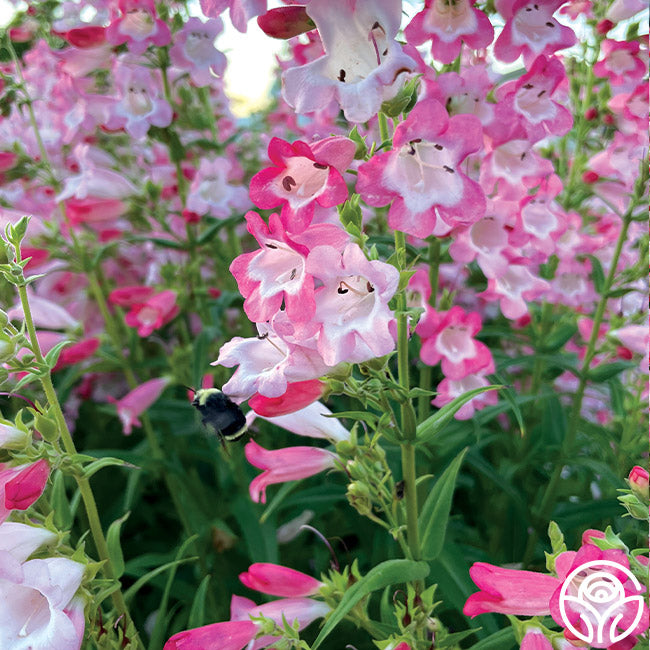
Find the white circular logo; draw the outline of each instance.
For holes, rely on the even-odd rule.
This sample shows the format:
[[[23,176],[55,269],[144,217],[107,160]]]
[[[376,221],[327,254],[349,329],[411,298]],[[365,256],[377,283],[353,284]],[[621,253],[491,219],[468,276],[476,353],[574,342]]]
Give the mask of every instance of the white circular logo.
[[[608,560],[594,560],[582,564],[576,568],[567,576],[562,585],[559,600],[560,615],[564,624],[577,638],[590,644],[610,645],[623,639],[632,634],[643,614],[643,601],[641,585],[635,576],[624,566],[616,562]],[[635,613],[632,623],[622,632],[616,629],[628,608]],[[633,584],[637,594],[626,596],[624,586],[616,573],[623,573]],[[578,615],[584,626],[584,630],[577,629],[570,619],[568,609]]]

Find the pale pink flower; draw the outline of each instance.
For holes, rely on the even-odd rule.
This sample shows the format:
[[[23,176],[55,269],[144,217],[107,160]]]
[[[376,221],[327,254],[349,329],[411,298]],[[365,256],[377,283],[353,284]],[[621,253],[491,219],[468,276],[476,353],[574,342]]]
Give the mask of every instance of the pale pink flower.
[[[553,650],[553,646],[551,643],[539,628],[527,628],[526,632],[520,646],[520,650]]]
[[[607,77],[612,85],[621,85],[641,79],[644,75],[647,67],[640,57],[640,44],[636,41],[617,41],[606,39],[601,45],[601,51],[604,55],[602,60],[598,61],[593,67],[594,74],[599,77]]]
[[[216,18],[228,8],[230,20],[235,28],[244,34],[247,30],[247,23],[251,18],[264,13],[267,7],[267,0],[200,0],[201,9],[205,16],[212,18]]]
[[[491,383],[481,374],[472,374],[457,380],[446,378],[438,385],[436,389],[437,393],[436,397],[432,402],[433,405],[439,408],[452,401],[456,398],[471,390],[488,386]],[[456,420],[467,420],[473,417],[476,410],[480,410],[489,405],[496,405],[498,398],[495,391],[486,391],[473,398],[461,407],[454,416]]]
[[[74,329],[80,324],[65,308],[54,302],[38,295],[28,288],[28,295],[30,307],[35,326],[38,328],[57,329]],[[18,303],[7,312],[10,319],[24,319],[22,304]]]
[[[109,402],[115,404],[118,416],[123,425],[123,431],[125,435],[130,435],[134,426],[141,426],[141,422],[138,418],[143,413],[152,405],[156,402],[169,382],[168,378],[157,378],[145,382],[129,392],[123,397],[117,400],[111,396],[107,397]]]
[[[171,33],[166,23],[157,17],[154,0],[118,0],[119,15],[114,18],[106,30],[106,40],[113,45],[127,44],[129,51],[135,54],[143,54],[150,45],[163,46],[169,44],[171,40]]]
[[[215,38],[223,31],[223,24],[220,18],[209,19],[206,23],[195,17],[191,17],[185,24],[174,36],[174,44],[170,51],[171,62],[176,66],[184,70],[189,70],[191,80],[198,87],[210,85],[214,82],[215,76],[223,76],[227,62],[225,55],[217,49],[214,44]]]
[[[177,295],[175,291],[171,290],[165,290],[148,298],[142,303],[134,304],[125,316],[125,321],[128,326],[136,328],[139,336],[144,337],[148,336],[156,329],[158,329],[170,321],[178,314],[179,308],[176,302]]]
[[[361,0],[341,2],[334,12],[330,0],[310,0],[306,8],[307,13],[315,22],[325,50],[325,55],[304,65],[288,69],[283,74],[283,98],[299,113],[307,113],[321,109],[335,99],[350,122],[365,122],[378,113],[382,101],[391,99],[403,84],[404,74],[413,71],[416,66],[412,58],[406,55],[395,38],[399,29],[401,17],[401,0]]]
[[[251,440],[245,447],[246,458],[254,466],[265,471],[252,481],[249,488],[251,499],[257,503],[266,503],[266,488],[270,485],[309,477],[328,469],[334,468],[338,459],[336,454],[321,448],[304,446],[272,450],[265,449]]]

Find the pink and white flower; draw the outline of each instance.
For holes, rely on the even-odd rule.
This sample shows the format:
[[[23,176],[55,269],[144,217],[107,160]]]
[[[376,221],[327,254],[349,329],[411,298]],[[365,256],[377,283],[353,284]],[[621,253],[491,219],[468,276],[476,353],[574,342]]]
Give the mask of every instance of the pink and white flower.
[[[308,575],[294,569],[271,563],[255,563],[250,565],[247,571],[239,575],[240,581],[248,588],[266,594],[283,597],[296,598],[311,596],[317,594],[324,583]]]
[[[618,41],[607,39],[601,45],[601,51],[604,57],[594,65],[593,71],[596,76],[608,78],[612,85],[619,86],[634,81],[640,81],[646,73],[647,67],[640,57],[640,44],[636,41]]]
[[[10,467],[6,464],[0,464],[0,523],[6,520],[12,510],[26,510],[41,496],[49,476],[49,464],[44,458],[34,463]]]
[[[472,390],[490,385],[490,382],[481,374],[472,374],[457,380],[446,378],[436,387],[437,394],[436,398],[432,401],[433,405],[439,408],[452,401],[456,398]],[[472,418],[476,410],[480,410],[487,406],[496,405],[498,398],[495,391],[486,391],[471,399],[458,410],[454,417],[459,420],[466,420]]]
[[[347,233],[337,226],[329,224],[314,225],[297,236],[288,234],[277,214],[270,215],[268,227],[257,213],[251,211],[246,214],[248,229],[260,245],[260,250],[242,254],[232,262],[230,269],[245,300],[243,309],[253,322],[265,322],[279,312],[283,302],[288,319],[298,322],[308,321],[314,316],[316,305],[314,296],[315,286],[314,276],[306,270],[307,258],[311,250],[317,246],[325,244],[334,248],[340,253],[349,239]]]
[[[376,155],[360,167],[356,189],[370,206],[384,206],[392,201],[388,217],[390,227],[421,238],[446,234],[455,226],[472,224],[485,214],[486,206],[485,196],[478,184],[461,171],[461,164],[469,154],[478,151],[482,145],[482,129],[480,121],[473,115],[456,115],[450,118],[442,105],[434,99],[419,102],[404,121],[395,129],[392,151]]]
[[[292,232],[301,232],[311,223],[316,205],[325,208],[331,208],[344,202],[348,196],[348,189],[342,175],[350,165],[355,156],[356,144],[349,139],[341,136],[333,136],[310,144],[300,141],[289,143],[276,137],[271,139],[268,149],[268,154],[274,166],[262,170],[253,176],[250,183],[250,198],[259,207],[265,209],[282,205],[281,217],[286,228]]]
[[[424,43],[430,39],[433,57],[444,64],[451,63],[459,55],[463,42],[471,49],[477,50],[485,48],[490,45],[494,36],[494,30],[490,21],[484,13],[474,7],[475,0],[455,0],[451,3],[446,0],[426,0],[424,9],[415,15],[405,30],[405,35],[409,43],[416,45]]]
[[[333,13],[330,0],[311,0],[305,9],[317,26],[325,51],[325,55],[307,64],[286,70],[283,75],[283,98],[299,113],[308,113],[321,109],[335,99],[350,122],[364,122],[377,114],[383,101],[390,99],[397,93],[403,82],[404,74],[413,71],[416,66],[412,58],[406,55],[395,38],[399,29],[401,17],[401,0],[359,0],[342,2]]]
[[[151,44],[161,47],[169,44],[171,40],[171,33],[166,23],[157,17],[154,0],[118,0],[119,15],[115,16],[106,30],[106,40],[113,45],[119,45],[126,43],[129,51],[135,54],[143,54]]]
[[[243,33],[247,32],[247,24],[250,19],[265,12],[267,7],[267,0],[200,0],[201,9],[205,16],[212,18],[216,18],[227,9],[229,9],[229,17],[234,27],[239,31]]]

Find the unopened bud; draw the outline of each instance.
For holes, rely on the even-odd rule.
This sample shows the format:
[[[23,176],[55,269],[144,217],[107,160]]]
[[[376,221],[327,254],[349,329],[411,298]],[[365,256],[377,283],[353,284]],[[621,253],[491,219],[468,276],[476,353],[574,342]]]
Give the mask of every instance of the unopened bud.
[[[586,110],[584,114],[584,118],[589,121],[591,121],[597,118],[598,114],[598,110],[594,107],[591,107]]]
[[[36,414],[34,425],[36,429],[45,441],[50,442],[54,442],[59,439],[60,433],[57,424],[51,419],[41,414]]]
[[[4,424],[0,424],[0,449],[22,450],[26,447],[31,439],[31,435],[27,432],[13,426]]]
[[[630,493],[622,496],[619,496],[618,499],[633,518],[643,521],[648,521],[649,517],[649,511],[647,501],[645,504],[641,502],[638,495],[634,493]]]
[[[641,497],[647,500],[649,499],[649,472],[641,466],[635,466],[630,472],[628,479],[631,489]]]
[[[362,516],[366,516],[372,514],[372,501],[368,487],[365,484],[358,481],[355,481],[349,484],[347,492],[348,501]]]
[[[596,30],[600,35],[605,35],[614,27],[614,23],[608,19],[603,19],[597,23]]]
[[[599,175],[595,172],[591,170],[588,170],[583,173],[582,177],[582,181],[587,184],[592,184],[599,180]]]

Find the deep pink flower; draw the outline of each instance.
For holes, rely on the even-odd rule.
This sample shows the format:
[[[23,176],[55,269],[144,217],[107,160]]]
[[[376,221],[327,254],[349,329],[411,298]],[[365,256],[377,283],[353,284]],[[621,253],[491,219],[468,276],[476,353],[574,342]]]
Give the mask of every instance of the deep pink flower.
[[[101,341],[96,337],[92,337],[77,342],[67,347],[62,350],[57,363],[54,369],[55,371],[67,366],[74,365],[93,356],[99,347]]]
[[[368,261],[358,244],[349,243],[342,252],[328,245],[315,247],[309,254],[305,269],[319,278],[324,284],[315,291],[316,305],[314,321],[318,328],[317,348],[326,364],[334,366],[342,362],[360,362],[387,354],[394,349],[395,342],[390,328],[395,317],[387,305],[397,289],[399,274],[395,267],[378,260]]]
[[[541,54],[550,55],[558,50],[570,47],[576,43],[576,38],[572,29],[559,23],[552,15],[566,0],[538,0],[534,2],[527,0],[496,0],[496,7],[500,14],[506,19],[506,23],[494,46],[494,56],[500,60],[508,63],[513,62],[522,54],[527,65],[536,57]]]
[[[465,313],[461,306],[454,306],[449,311],[436,313],[432,311],[428,313],[426,321],[418,325],[416,332],[423,338],[420,354],[421,360],[429,365],[435,365],[441,361],[442,372],[449,379],[458,380],[475,373],[489,374],[494,371],[494,363],[490,351],[485,344],[475,340],[474,336],[479,332],[482,326],[482,319],[478,312]]]
[[[639,466],[634,466],[630,472],[628,479],[631,488],[635,491],[645,496],[647,500],[649,485],[649,473],[647,469]]]
[[[179,308],[176,302],[177,295],[175,291],[169,290],[165,290],[150,297],[143,303],[134,304],[125,316],[125,321],[128,326],[136,328],[139,336],[144,337],[149,336],[154,330],[159,328],[170,321],[178,314]]]
[[[248,400],[248,405],[258,416],[272,417],[276,417],[290,414],[303,409],[322,397],[327,385],[319,379],[314,379],[305,381],[289,383],[286,392],[282,395],[278,397],[270,398],[257,393]]]
[[[482,49],[490,45],[494,36],[494,30],[490,21],[484,13],[474,7],[475,0],[459,0],[452,2],[445,0],[426,0],[424,9],[414,16],[404,32],[409,43],[419,45],[431,39],[432,53],[435,59],[445,64],[450,63],[457,57],[460,52],[463,42],[471,49]]]
[[[482,145],[482,129],[480,121],[474,115],[456,115],[450,118],[442,105],[434,99],[420,101],[403,122],[395,129],[392,151],[376,155],[360,167],[356,190],[367,204],[374,206],[384,206],[392,201],[388,217],[390,227],[421,238],[448,233],[453,227],[472,223],[485,215],[486,201],[481,188],[462,171],[461,165],[468,155],[479,150]]]
[[[553,576],[539,573],[503,568],[482,562],[476,562],[470,569],[470,577],[481,590],[471,595],[466,602],[462,612],[467,616],[474,617],[480,614],[491,612],[524,616],[551,615],[550,601],[557,588],[561,585],[561,581]]]
[[[266,503],[266,486],[309,477],[328,469],[335,467],[338,456],[330,451],[315,447],[302,446],[273,450],[267,450],[251,440],[245,447],[246,458],[253,466],[265,470],[252,481],[249,488],[251,499],[257,503]]]
[[[103,223],[108,221],[113,222],[125,213],[128,209],[127,204],[118,199],[103,199],[90,196],[82,199],[74,198],[69,198],[65,203],[66,213],[67,217],[72,225],[77,226],[88,224]]]
[[[647,67],[640,58],[640,44],[636,41],[618,41],[607,39],[601,44],[601,51],[605,57],[593,66],[593,71],[596,76],[609,78],[611,84],[616,86],[639,80],[644,76]]]
[[[119,45],[126,43],[129,51],[135,54],[143,54],[150,44],[161,47],[169,44],[171,40],[171,33],[166,23],[157,17],[154,0],[118,0],[119,15],[114,18],[106,30],[106,40],[113,45]]]
[[[250,565],[247,571],[239,575],[240,580],[247,588],[267,594],[284,597],[304,597],[317,594],[324,583],[308,575],[296,570],[276,564],[266,563],[255,563]]]
[[[333,136],[310,144],[300,141],[290,143],[274,136],[269,143],[268,154],[274,166],[263,169],[252,177],[250,184],[250,198],[259,207],[265,209],[282,205],[281,217],[286,228],[292,232],[299,232],[305,229],[311,222],[316,204],[327,209],[342,203],[348,198],[348,189],[342,175],[354,159],[356,144],[343,136]]]
[[[335,99],[350,122],[365,122],[378,113],[382,101],[391,99],[403,84],[403,74],[415,70],[415,61],[402,51],[402,46],[395,40],[401,21],[401,0],[361,0],[341,2],[333,12],[330,0],[310,0],[306,8],[308,15],[314,20],[323,43],[325,55],[304,65],[288,69],[283,74],[283,97],[299,113],[307,113],[321,109]]]
[[[544,634],[539,628],[528,628],[521,643],[520,650],[553,650],[553,646]]]
[[[216,623],[178,633],[171,637],[164,646],[164,650],[241,650],[255,638],[258,629],[256,624],[249,620],[241,620]]]
[[[138,417],[149,408],[152,404],[156,402],[169,382],[167,378],[157,378],[145,382],[132,390],[119,400],[109,396],[108,401],[116,406],[118,417],[122,423],[124,435],[130,435],[132,431],[133,426],[142,426]]]
[[[111,291],[108,297],[111,303],[124,307],[131,307],[137,304],[142,304],[155,293],[153,287],[139,286],[131,286],[123,287]]]
[[[82,49],[93,48],[106,43],[106,28],[99,25],[86,25],[86,26],[72,28],[61,36],[74,47]]]
[[[249,232],[254,236],[261,248],[256,251],[242,254],[232,262],[230,269],[245,300],[243,309],[253,322],[265,322],[279,312],[283,303],[289,320],[300,322],[309,321],[317,309],[314,297],[314,275],[306,270],[307,257],[312,249],[324,243],[340,252],[349,239],[347,233],[337,226],[329,224],[314,225],[299,235],[288,235],[277,213],[270,216],[268,227],[257,213],[251,211],[245,214]]]
[[[33,463],[11,467],[5,464],[0,464],[0,523],[4,521],[12,510],[26,510],[41,496],[49,476],[49,465],[44,458]]]
[[[170,60],[176,66],[184,70],[189,70],[191,80],[197,86],[207,86],[214,83],[215,76],[222,76],[225,70],[227,62],[225,55],[217,49],[214,44],[215,38],[223,31],[223,24],[220,18],[209,19],[206,23],[195,17],[191,17],[185,24],[174,36],[174,44],[170,51]]]

